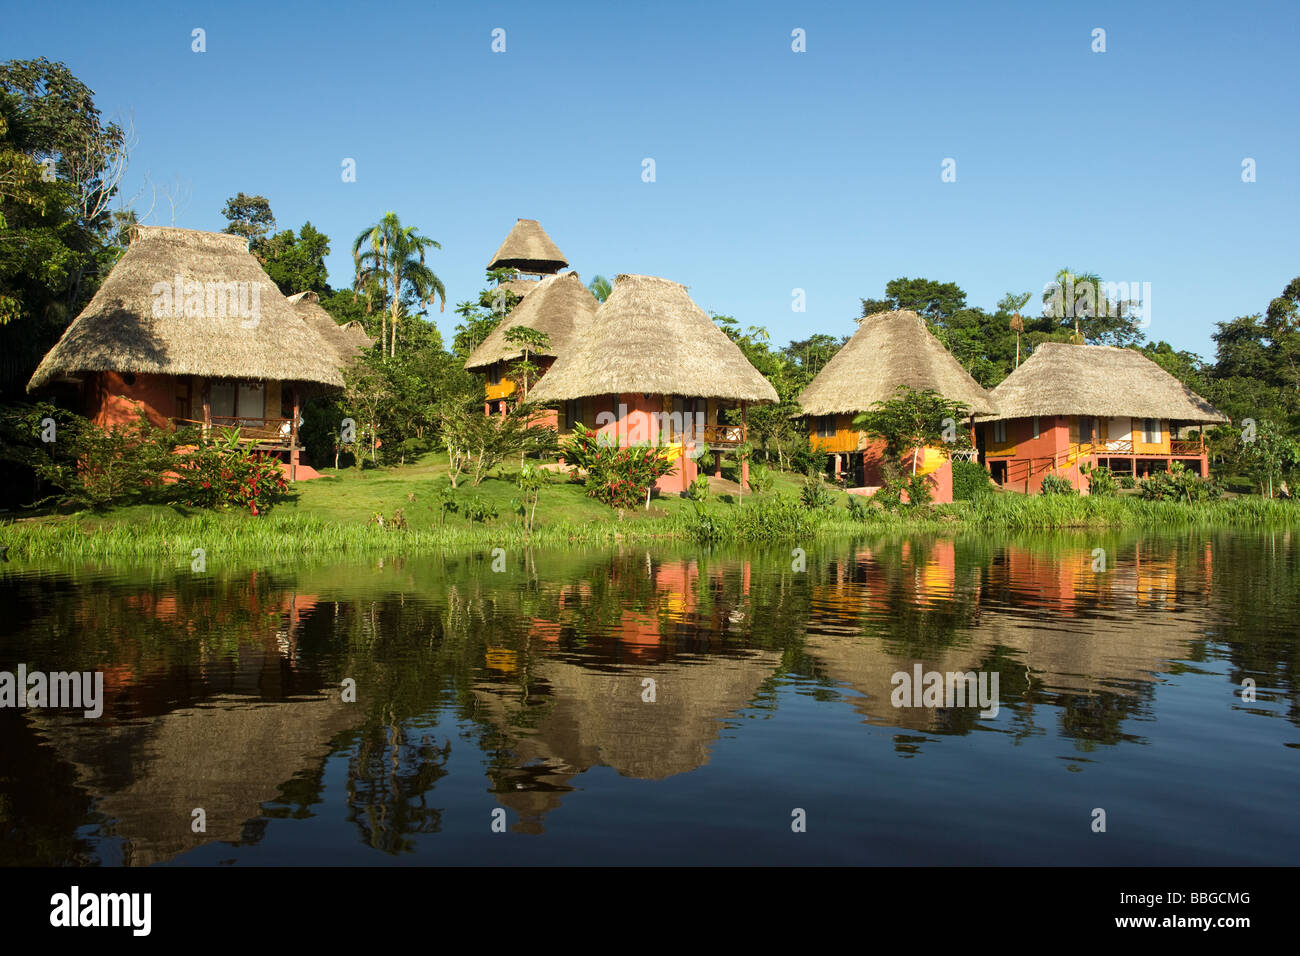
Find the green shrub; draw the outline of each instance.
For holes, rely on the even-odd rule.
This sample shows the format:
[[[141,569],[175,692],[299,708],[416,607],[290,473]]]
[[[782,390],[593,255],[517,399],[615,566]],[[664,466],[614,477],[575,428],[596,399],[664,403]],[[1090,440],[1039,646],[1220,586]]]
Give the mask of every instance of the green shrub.
[[[756,493],[760,493],[768,489],[772,486],[772,479],[770,471],[765,465],[758,464],[751,467],[749,475],[749,485],[752,492]]]
[[[987,470],[977,462],[962,460],[953,460],[952,465],[953,499],[957,501],[971,500],[980,495],[993,493],[994,488]]]
[[[1126,489],[1132,489],[1136,488],[1137,484],[1135,477],[1130,474],[1120,475],[1118,479],[1120,487]]]
[[[498,511],[495,505],[488,502],[476,495],[468,500],[464,505],[463,512],[471,524],[478,522],[485,522],[489,520],[495,520],[498,516]]]
[[[1044,495],[1073,495],[1077,493],[1072,483],[1067,479],[1055,474],[1047,474],[1043,480],[1040,493]]]
[[[0,410],[0,458],[32,470],[40,479],[62,492],[70,502],[97,508],[143,500],[167,501],[176,493],[163,479],[174,467],[176,446],[193,438],[192,430],[154,426],[141,409],[135,421],[104,428],[82,417],[47,403],[7,406]]]
[[[806,478],[800,490],[800,500],[805,507],[813,511],[825,509],[832,507],[835,501],[835,494],[828,489],[820,476]]]
[[[1118,492],[1119,482],[1109,468],[1103,466],[1097,467],[1084,466],[1083,471],[1089,482],[1089,494],[1095,496],[1115,496]]]
[[[709,479],[706,474],[701,473],[691,482],[688,488],[688,495],[692,500],[699,501],[706,501],[710,496],[710,490]]]
[[[1140,482],[1141,496],[1149,500],[1194,502],[1218,499],[1222,494],[1222,490],[1213,480],[1203,479],[1198,475],[1187,470],[1181,462],[1171,462],[1167,471],[1154,472]]]

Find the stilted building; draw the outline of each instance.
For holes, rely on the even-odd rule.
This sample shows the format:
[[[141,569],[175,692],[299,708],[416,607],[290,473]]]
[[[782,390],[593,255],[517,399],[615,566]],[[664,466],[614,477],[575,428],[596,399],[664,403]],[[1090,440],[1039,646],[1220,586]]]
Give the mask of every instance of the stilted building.
[[[997,413],[982,417],[978,447],[995,483],[1007,489],[1035,494],[1048,474],[1059,475],[1086,493],[1088,468],[1102,465],[1117,473],[1142,478],[1177,461],[1203,477],[1210,473],[1204,440],[1204,426],[1228,421],[1227,416],[1135,349],[1062,343],[1041,343],[1021,366],[991,392]]]
[[[682,284],[654,276],[619,275],[607,300],[599,307],[587,332],[557,359],[529,396],[534,401],[559,404],[558,423],[562,434],[581,422],[621,446],[644,444],[678,446],[677,469],[655,485],[660,491],[683,492],[698,475],[696,458],[708,449],[720,470],[721,455],[736,451],[747,439],[746,412],[750,405],[778,401],[776,392],[737,347],[693,301]],[[741,462],[740,483],[748,482],[748,464]]]
[[[842,476],[852,492],[870,495],[881,486],[886,443],[853,426],[853,419],[860,413],[873,410],[874,404],[897,398],[900,385],[919,391],[934,390],[946,399],[964,404],[970,415],[990,413],[995,409],[989,395],[965,370],[929,330],[923,318],[911,310],[878,313],[861,319],[857,331],[796,399],[808,421],[810,438],[814,451],[826,457],[828,475]],[[950,458],[942,449],[918,449],[918,473],[929,476],[935,501],[952,501],[952,471]]]

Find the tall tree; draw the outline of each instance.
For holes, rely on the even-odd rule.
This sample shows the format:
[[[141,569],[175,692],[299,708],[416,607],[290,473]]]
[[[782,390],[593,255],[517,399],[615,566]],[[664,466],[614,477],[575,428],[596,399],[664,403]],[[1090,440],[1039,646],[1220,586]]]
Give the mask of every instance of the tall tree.
[[[228,198],[221,214],[229,221],[223,232],[241,236],[248,240],[251,248],[275,229],[276,223],[268,200],[261,195],[249,196],[240,191],[235,197]]]
[[[1020,312],[1032,297],[1032,291],[1018,294],[1008,292],[998,303],[999,310],[1010,313],[1009,327],[1016,333],[1016,351],[1015,366],[1017,369],[1020,361],[1020,337],[1026,328]]]
[[[440,243],[419,233],[415,226],[403,227],[396,213],[390,211],[375,225],[361,232],[353,243],[353,253],[357,271],[354,287],[364,288],[372,294],[379,291],[387,299],[388,313],[392,328],[391,341],[381,313],[381,349],[387,347],[388,354],[395,356],[398,324],[405,299],[421,311],[437,297],[441,300],[440,311],[445,308],[446,295],[443,283],[425,261],[428,249],[441,249]]]
[[[324,299],[331,294],[325,258],[330,252],[329,237],[315,229],[308,220],[297,235],[291,230],[284,230],[257,242],[254,252],[270,278],[285,296],[305,291],[315,292]]]
[[[1280,295],[1271,301],[1266,311],[1263,327],[1273,349],[1289,370],[1289,377],[1296,390],[1300,392],[1300,371],[1297,367],[1297,360],[1300,355],[1300,276],[1291,280]]]

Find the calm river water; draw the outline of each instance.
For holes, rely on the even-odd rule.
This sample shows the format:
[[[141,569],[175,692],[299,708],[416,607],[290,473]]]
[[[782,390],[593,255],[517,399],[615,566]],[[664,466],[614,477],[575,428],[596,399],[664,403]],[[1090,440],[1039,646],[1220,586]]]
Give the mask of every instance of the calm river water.
[[[1190,533],[885,539],[810,543],[804,569],[788,548],[738,551],[675,547],[513,552],[495,573],[490,554],[223,567],[89,565],[31,570],[14,561],[0,565],[0,670],[102,672],[104,715],[93,720],[71,710],[0,708],[0,865],[75,865],[631,863],[1102,864],[1294,864],[1300,853],[1300,565],[1291,533]],[[949,699],[895,707],[895,689],[918,668],[997,678],[996,715]]]

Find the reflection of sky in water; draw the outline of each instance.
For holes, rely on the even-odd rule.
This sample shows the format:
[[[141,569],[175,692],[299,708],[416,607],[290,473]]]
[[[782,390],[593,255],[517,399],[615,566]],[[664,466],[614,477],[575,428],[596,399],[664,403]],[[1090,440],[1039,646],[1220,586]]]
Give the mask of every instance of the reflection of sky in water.
[[[0,828],[9,862],[344,863],[422,862],[1281,863],[1294,859],[1300,830],[1289,810],[1300,774],[1295,675],[1297,588],[1289,537],[1192,534],[1161,538],[1061,536],[1013,541],[924,539],[809,548],[807,574],[792,573],[787,551],[703,554],[680,549],[538,554],[497,576],[476,562],[410,558],[368,565],[186,574],[157,571],[6,573],[0,588],[13,613],[0,626],[0,666],[102,667],[110,703],[103,721],[0,711],[0,741],[25,772],[0,781]],[[981,719],[973,709],[893,708],[891,675],[917,665],[940,672],[997,671],[1000,713]],[[358,703],[339,703],[336,687],[345,676],[357,680]],[[206,807],[208,833],[189,832],[190,808]],[[1090,832],[1092,808],[1107,809],[1108,833]],[[807,810],[808,832],[790,832],[792,809]],[[1243,677],[1258,682],[1257,702],[1239,699]],[[504,811],[507,834],[492,833],[493,811]]]

